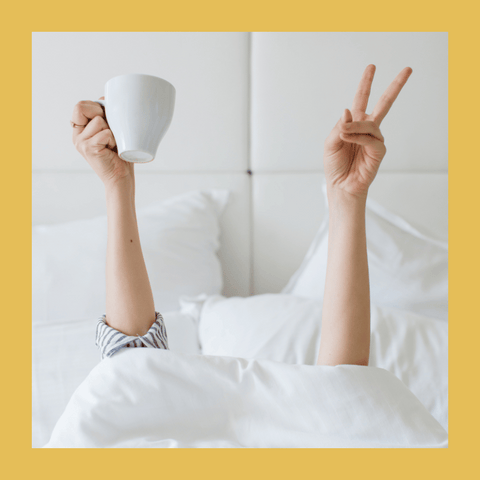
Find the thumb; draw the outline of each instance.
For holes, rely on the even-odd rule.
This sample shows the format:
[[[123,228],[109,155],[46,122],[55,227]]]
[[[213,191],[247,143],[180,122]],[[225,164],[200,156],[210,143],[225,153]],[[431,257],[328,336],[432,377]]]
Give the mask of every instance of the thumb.
[[[343,114],[342,117],[342,123],[350,123],[353,121],[353,117],[349,109],[345,109]]]
[[[337,122],[335,126],[327,138],[325,144],[326,150],[334,153],[341,149],[345,143],[340,135],[342,130],[342,125],[352,122],[353,118],[351,112],[347,109],[345,109],[341,117]]]

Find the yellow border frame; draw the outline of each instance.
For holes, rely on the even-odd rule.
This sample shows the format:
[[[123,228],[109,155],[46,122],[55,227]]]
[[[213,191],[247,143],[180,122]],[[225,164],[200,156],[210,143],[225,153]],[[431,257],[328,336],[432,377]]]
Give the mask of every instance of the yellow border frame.
[[[224,479],[328,477],[339,478],[472,478],[477,470],[478,426],[476,352],[478,344],[480,318],[476,302],[480,292],[478,277],[480,234],[478,206],[480,163],[476,141],[479,106],[479,10],[473,1],[448,2],[415,0],[358,2],[350,1],[307,2],[300,0],[291,3],[260,0],[239,2],[217,1],[136,2],[133,10],[130,2],[47,1],[10,3],[2,8],[2,113],[0,117],[3,149],[0,196],[2,208],[1,269],[3,320],[2,371],[2,439],[3,473],[6,478],[106,478],[126,478],[149,476],[169,478],[220,478]],[[391,449],[345,450],[328,449],[270,450],[107,450],[47,450],[31,448],[31,347],[31,238],[31,34],[35,31],[449,31],[449,176],[450,306],[450,379],[449,448],[440,450]]]

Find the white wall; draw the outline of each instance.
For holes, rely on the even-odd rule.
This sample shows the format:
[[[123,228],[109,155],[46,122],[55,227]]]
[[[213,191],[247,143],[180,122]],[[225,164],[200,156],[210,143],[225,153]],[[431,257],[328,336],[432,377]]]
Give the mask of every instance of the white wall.
[[[284,33],[258,33],[254,35],[252,65],[252,167],[258,171],[296,170],[301,171],[322,170],[322,155],[323,141],[342,114],[344,108],[350,108],[361,76],[366,66],[371,63],[377,66],[367,111],[371,111],[382,94],[398,73],[406,66],[413,68],[413,73],[381,126],[388,145],[388,154],[381,171],[446,171],[448,166],[447,151],[447,121],[448,94],[447,33],[318,33],[288,32]]]
[[[324,139],[345,108],[350,106],[362,71],[368,63],[376,63],[377,69],[369,105],[370,110],[396,74],[405,66],[413,67],[413,74],[382,125],[388,151],[370,195],[426,232],[440,239],[447,239],[447,164],[447,110],[448,66],[447,33],[287,33],[203,32],[116,33],[33,33],[33,104],[32,119],[33,141],[33,224],[50,223],[106,213],[102,185],[72,144],[69,121],[76,101],[101,97],[106,80],[122,73],[147,73],[167,79],[177,90],[174,118],[154,162],[136,167],[138,205],[195,188],[225,187],[233,190],[233,197],[222,222],[223,247],[220,253],[225,272],[226,295],[279,291],[298,266],[324,214],[319,187],[322,177],[322,151]]]

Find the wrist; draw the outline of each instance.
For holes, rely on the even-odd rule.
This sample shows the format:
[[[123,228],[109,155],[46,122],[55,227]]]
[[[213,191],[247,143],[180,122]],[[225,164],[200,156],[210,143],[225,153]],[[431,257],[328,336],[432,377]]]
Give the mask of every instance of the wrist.
[[[327,194],[329,206],[330,209],[353,210],[360,210],[365,209],[367,196],[367,193],[363,194],[352,194],[342,189],[340,189],[327,185]]]
[[[105,184],[105,188],[107,203],[122,201],[122,203],[126,201],[134,205],[135,201],[135,189],[134,180],[129,178],[123,178],[111,183]]]
[[[110,194],[134,194],[134,185],[135,187],[134,177],[127,176],[119,179],[115,179],[114,181],[104,183],[107,195]]]

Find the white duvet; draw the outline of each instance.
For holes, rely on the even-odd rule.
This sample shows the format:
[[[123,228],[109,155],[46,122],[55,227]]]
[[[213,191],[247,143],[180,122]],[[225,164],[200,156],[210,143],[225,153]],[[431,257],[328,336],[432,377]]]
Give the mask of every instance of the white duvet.
[[[344,365],[334,367],[285,364],[268,360],[248,360],[232,357],[189,355],[154,349],[124,349],[97,365],[75,392],[55,427],[50,440],[43,448],[102,447],[136,447],[143,448],[166,447],[391,447],[447,447],[447,432],[397,377],[382,368]]]

